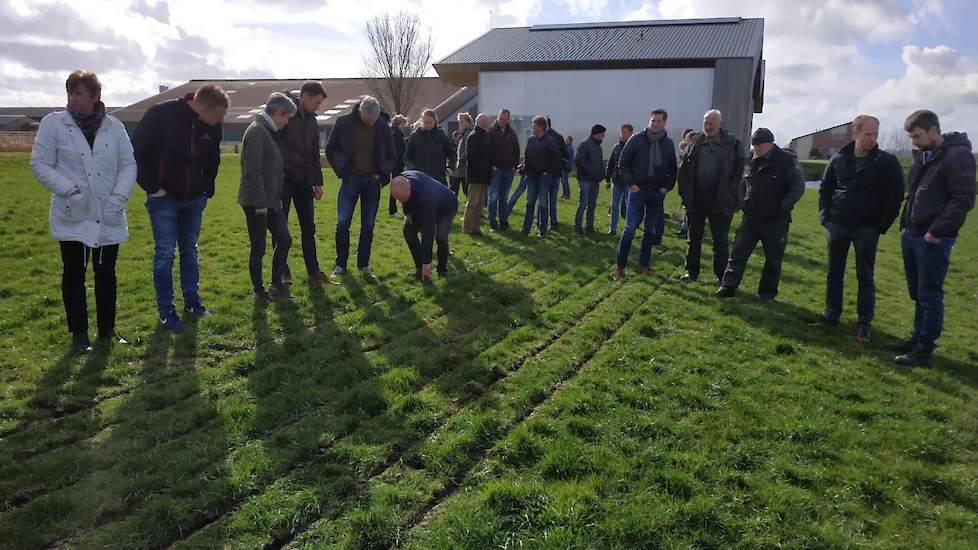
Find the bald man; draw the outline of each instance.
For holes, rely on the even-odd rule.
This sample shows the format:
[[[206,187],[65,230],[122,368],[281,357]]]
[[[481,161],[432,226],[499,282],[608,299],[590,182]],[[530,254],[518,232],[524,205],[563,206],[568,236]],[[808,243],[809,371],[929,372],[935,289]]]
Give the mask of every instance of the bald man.
[[[450,189],[426,174],[416,170],[409,170],[392,179],[390,192],[393,197],[403,205],[404,219],[403,231],[405,239],[414,261],[416,277],[422,281],[430,279],[432,274],[431,270],[433,242],[437,242],[437,273],[441,276],[447,275],[447,263],[450,252],[448,238],[451,227],[458,208],[458,199]]]

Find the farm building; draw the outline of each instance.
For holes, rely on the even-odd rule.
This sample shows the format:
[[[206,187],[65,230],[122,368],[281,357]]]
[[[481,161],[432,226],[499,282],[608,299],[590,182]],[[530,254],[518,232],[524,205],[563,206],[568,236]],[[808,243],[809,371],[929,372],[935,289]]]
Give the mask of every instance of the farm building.
[[[231,106],[224,122],[224,142],[239,142],[246,128],[262,108],[270,93],[280,91],[297,93],[305,79],[277,80],[271,79],[239,80],[194,80],[163,91],[159,94],[113,112],[126,126],[131,133],[147,109],[159,102],[182,97],[207,83],[219,85],[229,94]],[[328,95],[317,116],[321,134],[321,143],[325,144],[336,118],[348,113],[363,96],[372,95],[368,81],[360,78],[335,78],[331,79],[310,79],[321,81]],[[412,112],[404,114],[413,120],[419,118],[421,109],[428,107],[435,109],[441,120],[453,116],[466,104],[471,93],[460,86],[447,83],[437,78],[421,78]]]
[[[803,160],[814,159],[828,159],[851,141],[851,134],[852,122],[847,122],[833,127],[821,130],[792,139],[789,146],[798,153],[798,158]]]
[[[646,126],[651,110],[661,106],[670,113],[667,128],[676,141],[684,127],[701,128],[703,112],[716,107],[724,113],[724,126],[748,144],[754,113],[762,113],[764,92],[763,19],[717,18],[707,19],[644,21],[551,25],[493,29],[433,65],[442,80],[458,86],[476,87],[479,95],[474,100],[478,111],[494,114],[499,108],[509,108],[524,139],[529,135],[529,120],[535,115],[550,115],[555,129],[578,140],[587,137],[592,124],[601,123],[614,133],[621,123],[629,122],[639,128]],[[605,146],[610,149],[615,139],[606,139]]]

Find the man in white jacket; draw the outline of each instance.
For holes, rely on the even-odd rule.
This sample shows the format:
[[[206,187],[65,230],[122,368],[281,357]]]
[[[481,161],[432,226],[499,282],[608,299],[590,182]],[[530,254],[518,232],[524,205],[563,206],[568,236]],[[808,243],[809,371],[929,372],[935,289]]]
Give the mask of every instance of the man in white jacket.
[[[41,122],[34,144],[30,163],[34,176],[53,193],[49,221],[52,237],[59,241],[63,263],[62,294],[74,348],[83,353],[90,351],[85,280],[88,262],[92,263],[94,272],[98,333],[99,339],[115,339],[116,291],[115,265],[120,243],[129,239],[125,209],[136,180],[136,165],[130,140],[122,123],[108,115],[100,99],[101,85],[95,73],[77,69],[67,78],[66,87],[68,103],[66,111],[49,114]]]

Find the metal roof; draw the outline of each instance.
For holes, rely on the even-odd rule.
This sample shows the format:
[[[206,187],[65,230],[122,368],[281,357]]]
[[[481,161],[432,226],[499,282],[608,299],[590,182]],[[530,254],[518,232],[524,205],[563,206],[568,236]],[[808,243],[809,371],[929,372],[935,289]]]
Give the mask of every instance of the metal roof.
[[[615,22],[607,23],[556,25],[493,29],[435,64],[436,69],[441,65],[476,64],[480,65],[620,61],[647,61],[708,60],[726,58],[759,58],[762,51],[764,19],[718,18],[708,19]]]
[[[182,97],[206,83],[218,84],[230,95],[230,106],[224,124],[249,124],[256,114],[262,110],[270,92],[283,91],[297,94],[305,79],[226,79],[221,80],[193,80],[112,112],[117,117],[124,122],[138,122],[147,109],[159,102]],[[361,78],[326,78],[318,79],[326,89],[328,96],[319,109],[317,119],[320,126],[332,126],[336,118],[351,111],[354,105],[365,95],[372,95],[369,82]],[[412,113],[402,113],[413,119],[419,118],[421,109],[438,105],[458,92],[461,86],[451,84],[436,78],[426,77],[421,79]]]

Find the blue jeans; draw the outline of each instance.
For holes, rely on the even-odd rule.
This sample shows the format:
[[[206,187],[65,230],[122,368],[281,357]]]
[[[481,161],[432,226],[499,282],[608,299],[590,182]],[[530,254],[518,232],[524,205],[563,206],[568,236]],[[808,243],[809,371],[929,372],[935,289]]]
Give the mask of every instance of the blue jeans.
[[[628,194],[628,185],[615,183],[612,187],[612,198],[610,207],[611,223],[611,231],[617,232],[619,217],[626,218],[626,205]]]
[[[926,241],[923,236],[906,232],[901,235],[902,253],[910,298],[916,302],[916,306],[912,338],[921,349],[931,353],[936,347],[936,342],[941,335],[944,315],[943,286],[948,270],[951,251],[955,242],[956,238],[943,238],[940,243],[933,244]]]
[[[542,176],[529,176],[526,178],[527,188],[527,203],[523,227],[523,233],[527,235],[532,227],[534,210],[536,208],[538,220],[538,230],[541,235],[546,235],[549,207],[549,201],[551,192],[552,184],[555,179],[550,176],[544,175]]]
[[[641,189],[636,192],[630,192],[627,199],[627,211],[626,224],[618,244],[616,261],[619,268],[623,268],[627,265],[627,261],[632,241],[638,225],[644,221],[644,229],[640,248],[639,267],[649,267],[654,236],[653,232],[656,225],[664,195],[658,191],[652,191]]]
[[[550,184],[548,201],[549,205],[550,222],[553,227],[558,226],[557,211],[557,202],[560,183],[560,176],[549,176]]]
[[[662,244],[663,236],[665,229],[664,195],[663,197],[663,201],[660,201],[658,208],[658,214],[655,225],[653,229],[653,233],[652,242],[653,246],[658,246]]]
[[[579,203],[575,219],[575,229],[581,229],[582,225],[582,219],[586,219],[586,227],[589,231],[594,229],[594,215],[599,189],[599,183],[593,181],[579,180]]]
[[[831,222],[827,225],[828,271],[826,281],[826,303],[825,318],[834,321],[838,321],[842,313],[843,291],[847,260],[850,246],[855,250],[856,273],[858,284],[857,305],[858,325],[866,327],[870,327],[874,317],[875,301],[874,268],[880,233],[875,227],[866,227],[852,228]]]
[[[513,169],[506,170],[498,169],[494,169],[492,173],[488,193],[488,217],[491,224],[496,224],[498,215],[499,222],[503,224],[508,224],[508,217],[510,212],[509,203],[509,191],[515,172]]]
[[[361,222],[357,256],[357,266],[361,269],[369,266],[374,227],[379,205],[381,184],[379,180],[375,177],[350,176],[343,179],[338,191],[336,233],[335,237],[336,255],[335,266],[346,269],[349,255],[350,237],[349,232],[354,210],[358,201],[361,200]]]
[[[526,190],[527,186],[526,181],[526,174],[520,176],[520,179],[518,185],[510,196],[508,202],[508,212],[512,212],[514,210],[518,200]]]
[[[570,192],[569,177],[570,171],[566,170],[562,172],[562,181],[561,179],[563,195],[566,197],[570,197]]]
[[[172,308],[174,296],[172,271],[176,248],[179,247],[180,261],[180,282],[185,305],[199,304],[199,270],[197,246],[203,214],[208,198],[203,195],[185,202],[178,201],[169,195],[159,197],[148,197],[145,204],[149,215],[154,239],[153,278],[159,312],[165,312]]]

